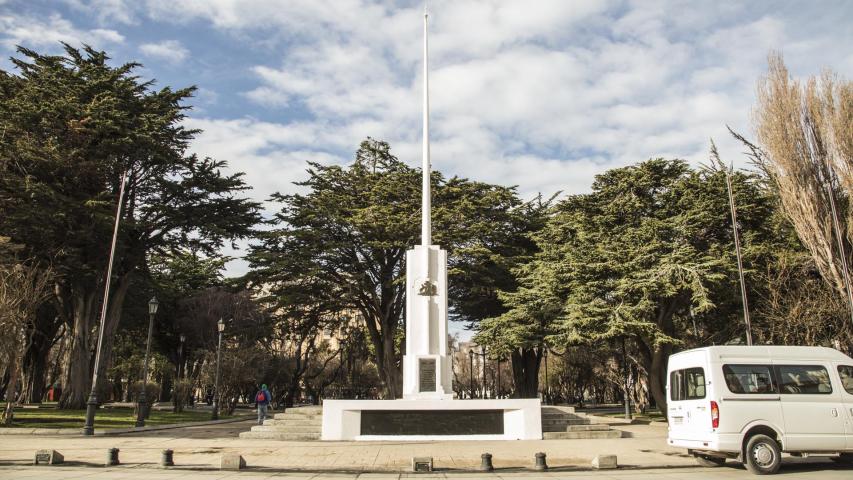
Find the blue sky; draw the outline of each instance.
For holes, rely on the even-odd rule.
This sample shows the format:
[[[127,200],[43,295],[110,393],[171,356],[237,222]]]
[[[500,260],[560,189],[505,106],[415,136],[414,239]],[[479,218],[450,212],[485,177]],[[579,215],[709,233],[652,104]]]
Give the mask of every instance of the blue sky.
[[[818,74],[826,66],[849,78],[853,72],[853,1],[770,2],[592,1],[492,1],[450,0],[430,2],[432,162],[442,173],[517,186],[522,194],[587,191],[595,173],[657,156],[685,158],[695,163],[706,160],[710,137],[715,139],[725,160],[744,165],[741,149],[725,133],[726,124],[750,135],[749,118],[757,80],[764,70],[769,50],[780,50],[795,77]],[[367,136],[388,140],[397,156],[414,166],[420,164],[421,29],[423,2],[375,2],[363,0],[53,0],[0,0],[0,68],[10,69],[8,58],[18,44],[44,52],[59,51],[58,41],[85,42],[110,53],[116,62],[139,61],[145,65],[139,74],[174,87],[199,86],[188,125],[205,130],[192,147],[196,152],[229,161],[234,169],[246,172],[257,199],[266,200],[273,191],[293,191],[292,182],[303,178],[305,161],[349,163],[359,142]],[[229,263],[230,274],[245,272],[245,262]]]

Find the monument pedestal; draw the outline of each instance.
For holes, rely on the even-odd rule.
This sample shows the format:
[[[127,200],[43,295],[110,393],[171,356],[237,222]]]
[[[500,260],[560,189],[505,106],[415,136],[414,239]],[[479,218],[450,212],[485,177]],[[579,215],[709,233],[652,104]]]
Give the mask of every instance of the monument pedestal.
[[[537,440],[542,438],[540,399],[457,400],[324,400],[321,440],[354,440],[358,441],[389,440]]]

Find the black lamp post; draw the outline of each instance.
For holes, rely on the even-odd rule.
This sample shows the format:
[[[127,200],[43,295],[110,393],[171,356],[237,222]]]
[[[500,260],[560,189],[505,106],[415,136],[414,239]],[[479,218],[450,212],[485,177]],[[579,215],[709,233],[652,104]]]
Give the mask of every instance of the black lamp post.
[[[121,218],[121,214],[126,183],[128,175],[127,169],[122,176],[115,218],[114,228],[110,250],[109,259],[105,280],[104,295],[102,304],[93,370],[91,388],[87,402],[87,407],[85,421],[82,433],[88,436],[94,435],[94,423],[96,411],[98,407],[97,391],[99,383],[100,361],[106,317],[107,313],[116,245],[118,232]]]
[[[501,392],[502,388],[501,381],[501,359],[502,358],[498,357],[497,362],[497,385],[496,390],[497,394],[497,398],[501,398]]]
[[[218,420],[219,416],[218,415],[219,403],[218,399],[219,389],[218,390],[220,375],[221,347],[222,339],[222,334],[225,328],[225,323],[221,317],[217,323],[218,334],[217,357],[214,389],[213,408],[211,418],[213,420]]]
[[[543,392],[545,399],[545,403],[548,404],[549,402],[549,392],[548,369],[548,350],[546,347],[543,353],[545,365],[545,389],[544,387]]]
[[[468,355],[469,357],[469,366],[470,364],[469,371],[470,375],[469,376],[469,386],[470,398],[474,399],[474,383],[473,385],[474,377],[473,358],[474,354],[473,349],[469,347]]]
[[[483,394],[482,398],[487,398],[487,379],[486,356],[486,351],[484,346],[481,346],[481,353],[483,360]]]
[[[138,400],[137,411],[136,427],[145,427],[145,422],[147,399],[146,391],[147,387],[148,367],[150,351],[150,345],[152,337],[153,327],[153,321],[158,309],[159,303],[155,296],[148,302],[149,318],[149,326],[146,347],[146,351],[144,359],[142,381],[141,388]]]
[[[628,420],[632,418],[630,402],[630,388],[629,375],[628,360],[626,352],[625,339],[623,336],[622,341],[623,371],[625,384],[624,385],[624,418]]]

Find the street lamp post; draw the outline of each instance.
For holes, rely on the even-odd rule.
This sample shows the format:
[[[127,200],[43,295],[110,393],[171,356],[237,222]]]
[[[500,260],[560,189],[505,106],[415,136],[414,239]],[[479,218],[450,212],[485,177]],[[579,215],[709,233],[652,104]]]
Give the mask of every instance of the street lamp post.
[[[473,349],[469,347],[468,353],[469,359],[469,388],[470,398],[474,399],[474,384],[473,386],[474,377],[473,358],[474,354]]]
[[[502,388],[501,381],[501,359],[502,358],[498,357],[497,362],[497,385],[496,389],[497,393],[497,398],[501,398],[501,392]]]
[[[622,341],[622,350],[624,377],[624,398],[625,396],[624,405],[624,418],[628,420],[632,418],[630,402],[630,389],[629,374],[628,361],[625,344],[625,339],[623,336]]]
[[[220,366],[221,358],[221,350],[222,336],[225,326],[223,319],[222,318],[217,322],[218,334],[217,357],[214,389],[213,408],[211,418],[213,420],[218,420],[218,415],[219,403],[218,399],[219,393]]]
[[[148,302],[149,312],[149,326],[143,368],[142,382],[137,405],[137,417],[135,427],[145,427],[145,417],[147,401],[147,396],[146,391],[147,387],[148,367],[148,361],[150,353],[150,345],[152,337],[154,318],[157,312],[159,303],[155,296]]]
[[[128,171],[125,171],[121,180],[118,203],[117,204],[114,227],[105,282],[104,293],[100,318],[98,337],[96,348],[92,383],[87,405],[85,424],[82,431],[83,435],[89,436],[94,435],[94,423],[95,415],[98,405],[97,392],[99,377],[101,349],[102,345],[112,276],[112,271],[117,240],[117,236],[121,218],[121,213],[128,173]]]
[[[486,351],[484,346],[481,346],[481,354],[483,358],[483,398],[487,398],[487,379],[486,356]]]
[[[545,389],[544,387],[543,392],[545,399],[545,403],[548,404],[549,400],[549,392],[548,369],[548,349],[546,348],[543,353],[545,365]]]

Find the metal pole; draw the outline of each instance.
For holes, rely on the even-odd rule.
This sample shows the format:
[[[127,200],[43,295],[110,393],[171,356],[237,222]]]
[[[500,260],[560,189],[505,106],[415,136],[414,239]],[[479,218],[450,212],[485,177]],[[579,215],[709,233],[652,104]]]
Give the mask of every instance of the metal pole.
[[[746,289],[742,264],[741,250],[737,222],[736,207],[734,201],[730,172],[726,169],[726,182],[730,206],[736,253],[739,275],[742,297],[743,308],[745,325],[746,329],[747,345],[752,345],[751,327]]]
[[[549,400],[549,392],[548,369],[548,351],[546,348],[544,352],[545,368],[545,390],[544,388],[545,403],[548,404]]]
[[[217,358],[215,378],[214,392],[213,405],[213,409],[211,417],[212,420],[218,420],[219,416],[218,414],[219,404],[218,398],[219,394],[219,390],[218,388],[220,376],[221,345],[222,339],[222,331],[218,331],[218,335]]]
[[[424,58],[423,69],[423,118],[422,173],[422,246],[429,246],[431,243],[431,195],[430,190],[431,186],[430,171],[431,166],[430,157],[429,132],[429,87],[428,74],[429,70],[428,57],[428,15],[425,9],[424,14],[424,33],[423,54]]]
[[[469,349],[469,384],[470,396],[473,400],[474,396],[474,378],[473,357],[474,353],[470,346]]]
[[[481,352],[483,359],[483,393],[482,398],[487,398],[487,376],[486,359],[486,355],[485,346],[481,347]]]
[[[142,386],[138,401],[136,427],[145,427],[145,410],[147,402],[147,396],[146,392],[148,372],[148,361],[150,353],[150,345],[152,337],[154,313],[149,313],[149,326],[143,367]]]
[[[500,356],[497,360],[497,398],[501,398],[501,392],[502,388],[501,381],[501,360]]]
[[[630,401],[630,387],[628,365],[628,360],[626,352],[625,339],[623,336],[622,338],[623,371],[625,384],[624,385],[624,418],[628,420],[632,419]]]
[[[123,175],[121,180],[118,204],[116,210],[114,229],[111,246],[105,283],[105,289],[100,319],[98,341],[97,341],[92,383],[91,389],[87,403],[87,407],[85,423],[82,431],[83,435],[94,435],[94,421],[98,403],[97,396],[97,390],[99,373],[101,350],[110,290],[113,264],[124,194],[128,172],[126,170]]]

